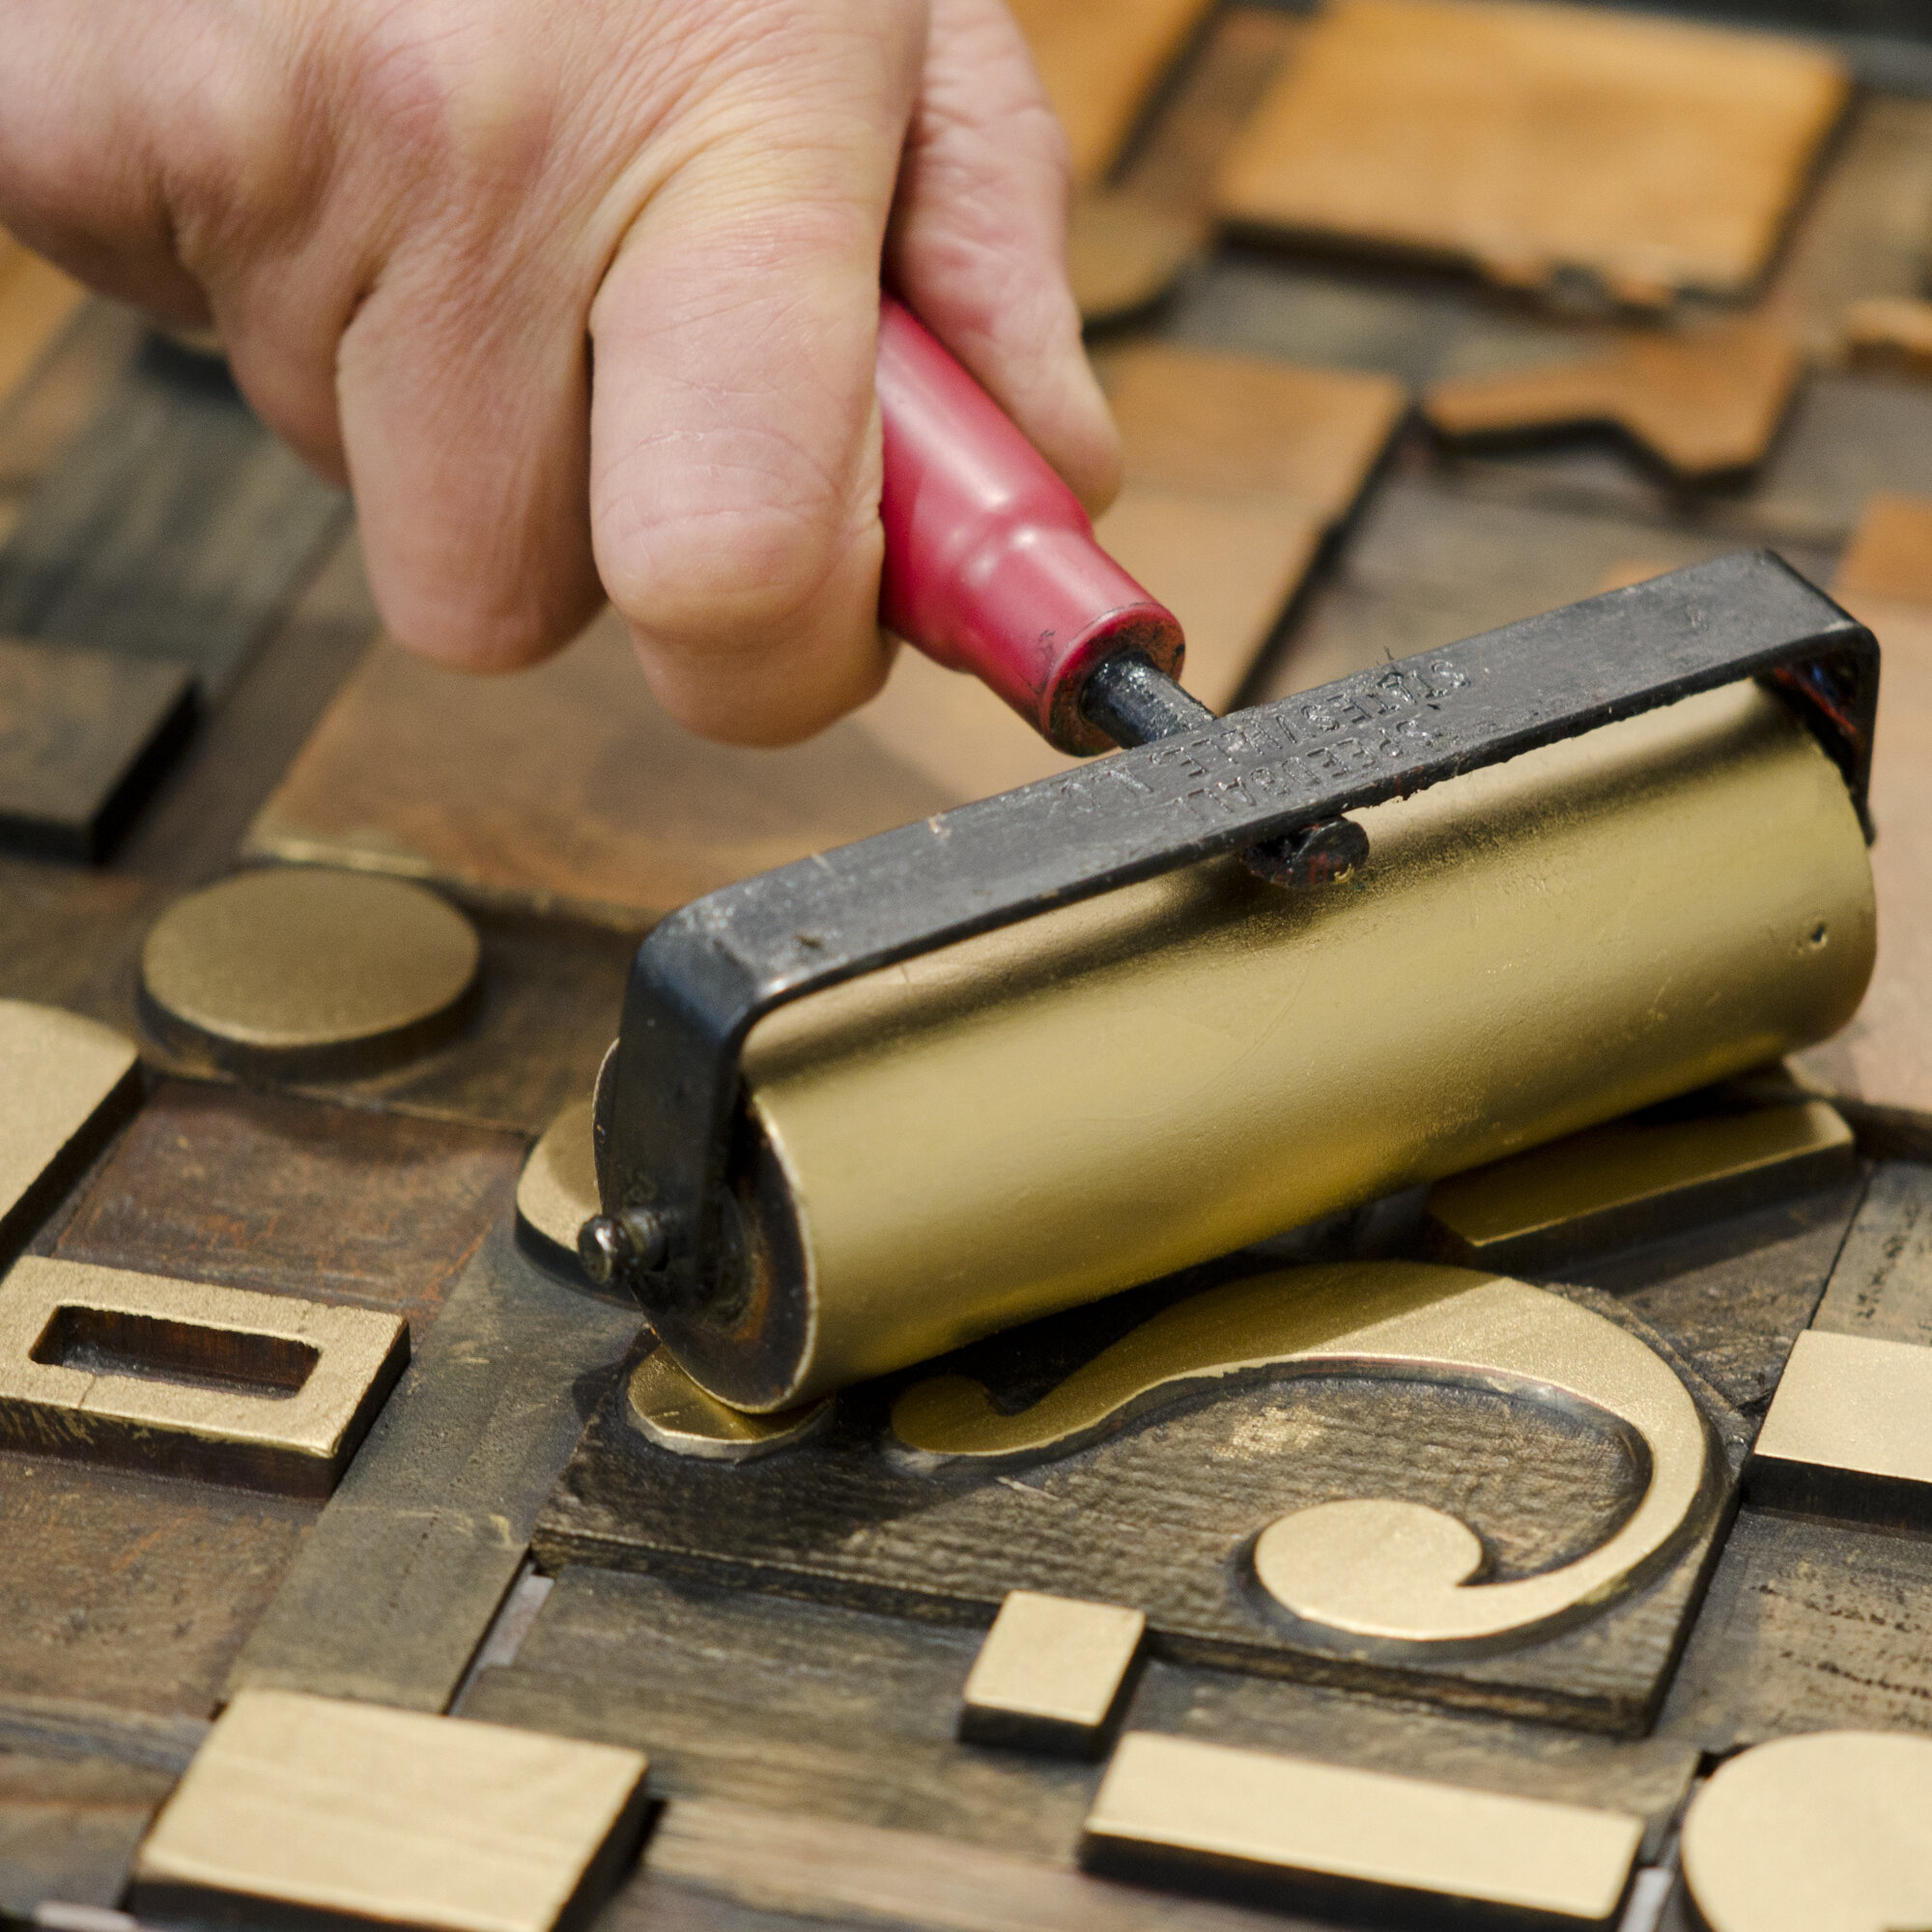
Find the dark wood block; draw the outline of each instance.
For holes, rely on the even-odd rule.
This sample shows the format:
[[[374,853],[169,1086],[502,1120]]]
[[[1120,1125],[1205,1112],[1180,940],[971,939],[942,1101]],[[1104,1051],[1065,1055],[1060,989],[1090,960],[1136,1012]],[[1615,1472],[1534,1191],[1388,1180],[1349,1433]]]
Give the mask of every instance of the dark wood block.
[[[64,1759],[0,1752],[0,1914],[29,1921],[36,1908],[50,1899],[68,1905],[112,1907],[118,1904],[135,1846],[174,1779],[170,1774],[95,1758]]]
[[[78,643],[188,668],[208,699],[220,697],[348,520],[348,498],[318,479],[252,415],[221,364],[152,338],[118,380],[92,422],[38,485],[0,554],[0,633]]]
[[[505,1214],[525,1151],[520,1140],[503,1133],[390,1114],[321,1106],[294,1097],[164,1080],[91,1185],[50,1250],[61,1259],[346,1302],[406,1314],[419,1348],[444,1298],[489,1229]]]
[[[441,1711],[455,1691],[522,1562],[534,1517],[638,1326],[638,1313],[559,1284],[517,1252],[506,1215],[492,1231],[449,1295],[432,1331],[325,1511],[303,1554],[228,1676],[227,1694],[247,1687],[283,1689]]]
[[[704,1464],[651,1446],[629,1426],[621,1390],[599,1410],[538,1523],[533,1544],[545,1568],[577,1562],[687,1577],[904,1615],[984,1626],[1011,1588],[1088,1598],[1145,1610],[1155,1655],[1239,1670],[1336,1683],[1612,1732],[1639,1731],[1656,1706],[1703,1577],[1743,1448],[1743,1425],[1692,1374],[1694,1395],[1725,1447],[1712,1454],[1710,1492],[1660,1572],[1581,1622],[1477,1646],[1384,1647],[1278,1619],[1244,1581],[1249,1539],[1283,1513],[1341,1496],[1405,1499],[1448,1513],[1478,1532],[1499,1578],[1552,1570],[1601,1544],[1631,1510],[1641,1484],[1621,1438],[1563,1409],[1471,1387],[1325,1374],[1217,1391],[1165,1407],[1089,1446],[1011,1471],[910,1468],[886,1446],[881,1410],[892,1390],[855,1394],[828,1437],[737,1468]],[[1104,1303],[966,1350],[960,1364],[1007,1405],[1023,1407],[1132,1321],[1124,1309]],[[1612,1321],[1629,1320],[1607,1297],[1590,1303]]]
[[[1747,1507],[1740,1513],[1722,1552],[1659,1723],[1659,1732],[1717,1753],[1797,1732],[1842,1728],[1932,1731],[1932,1538],[1809,1520]]]
[[[89,863],[104,857],[188,734],[194,714],[193,683],[184,668],[162,661],[130,659],[100,651],[0,639],[0,842],[17,850]]]
[[[1840,1252],[1811,1326],[1826,1331],[1932,1347],[1932,1167],[1889,1161],[1878,1166]]]

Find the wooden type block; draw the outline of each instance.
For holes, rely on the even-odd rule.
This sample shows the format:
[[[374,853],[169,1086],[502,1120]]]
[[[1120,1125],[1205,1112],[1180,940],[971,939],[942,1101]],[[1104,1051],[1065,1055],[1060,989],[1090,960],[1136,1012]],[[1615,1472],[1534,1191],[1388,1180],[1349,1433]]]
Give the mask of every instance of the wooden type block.
[[[125,1463],[317,1497],[331,1492],[409,1359],[408,1326],[395,1315],[28,1256],[0,1279],[0,1441],[29,1451]]]
[[[119,1904],[135,1846],[174,1780],[169,1774],[97,1758],[61,1759],[0,1751],[0,1912],[10,1919],[32,1921],[36,1909],[50,1900],[71,1906],[108,1908]]]
[[[1658,1697],[1715,1541],[1718,1520],[1699,1506],[1647,1579],[1576,1622],[1471,1645],[1386,1644],[1287,1615],[1249,1578],[1251,1540],[1277,1518],[1346,1496],[1422,1506],[1472,1526],[1500,1579],[1555,1572],[1605,1545],[1645,1488],[1624,1440],[1577,1414],[1478,1388],[1383,1379],[1342,1372],[1223,1389],[1168,1406],[1065,1453],[1043,1452],[1023,1471],[910,1466],[870,1402],[859,1401],[827,1437],[738,1469],[708,1466],[640,1446],[618,1402],[605,1403],[538,1521],[533,1547],[545,1568],[577,1562],[736,1580],[758,1588],[905,1614],[984,1623],[1012,1588],[1136,1605],[1147,1612],[1155,1655],[1260,1673],[1295,1675],[1620,1733],[1641,1728]],[[1133,1319],[1105,1304],[980,1344],[961,1363],[1004,1409],[1024,1408]],[[1713,1508],[1743,1450],[1738,1423],[1707,1390],[1697,1400],[1728,1447],[1708,1464]],[[1124,1298],[1144,1311],[1176,1293],[1172,1285]],[[1610,1325],[1624,1320],[1613,1302],[1590,1302]]]
[[[1912,296],[1869,297],[1850,305],[1843,320],[1843,344],[1853,364],[1881,372],[1897,371],[1919,376],[1932,374],[1932,302]]]
[[[1067,240],[1067,273],[1084,323],[1091,328],[1131,319],[1155,305],[1204,251],[1208,242],[1208,222],[1122,191],[1093,190],[1077,198],[1071,211]]]
[[[1847,598],[1932,607],[1932,499],[1880,492],[1867,500],[1858,526],[1838,567],[1833,585],[1834,593]]]
[[[586,1922],[634,1857],[643,1833],[645,1760],[638,1752],[339,1700],[260,1690],[242,1692],[226,1709],[139,1849],[128,1900],[141,1914],[327,1925],[348,1918],[459,1932],[548,1932]]]
[[[1867,1520],[1906,1528],[1932,1529],[1932,1349],[1901,1342],[1808,1330],[1798,1339],[1745,1471],[1745,1494],[1761,1506],[1800,1510],[1838,1520]]]
[[[1310,1908],[1362,1915],[1453,1909],[1470,1922],[1478,1912],[1497,1924],[1610,1926],[1625,1900],[1643,1830],[1641,1820],[1623,1814],[1459,1789],[1416,1778],[1341,1769],[1283,1756],[1133,1731],[1118,1747],[1087,1822],[1081,1858],[1093,1869],[1189,1887],[1231,1888]]]
[[[1762,1745],[1720,1766],[1697,1794],[1685,1819],[1682,1853],[1685,1877],[1702,1924],[1712,1932],[1862,1932],[1932,1924],[1932,1741],[1864,1732],[1838,1732]]]
[[[1882,1163],[1873,1174],[1861,1208],[1846,1237],[1810,1327],[1823,1332],[1932,1346],[1932,1171],[1908,1163]]]
[[[180,667],[79,648],[0,639],[0,843],[12,849],[86,862],[103,858],[181,746],[194,721],[192,682]]]
[[[87,299],[87,291],[70,276],[7,235],[0,233],[0,401],[10,398],[40,362]]]
[[[584,1221],[600,1210],[594,1155],[592,1100],[585,1098],[573,1102],[556,1117],[532,1148],[517,1183],[515,1228],[520,1246],[534,1260],[564,1280],[587,1286],[577,1252],[577,1238]]]
[[[327,1108],[290,1097],[164,1079],[88,1189],[49,1250],[60,1258],[273,1293],[292,1293],[407,1316],[418,1351],[447,1294],[491,1227],[505,1215],[523,1147],[513,1135],[362,1109]]]
[[[1220,211],[1237,225],[1467,261],[1505,286],[1553,290],[1580,278],[1617,301],[1657,306],[1685,290],[1739,295],[1762,274],[1820,148],[1848,101],[1848,76],[1832,58],[1795,44],[1660,22],[1614,19],[1552,7],[1441,4],[1441,0],[1338,0],[1310,33],[1224,166]]]
[[[826,1397],[783,1410],[752,1413],[731,1407],[701,1389],[661,1346],[647,1353],[628,1378],[625,1406],[627,1423],[645,1439],[677,1455],[716,1463],[742,1463],[787,1449],[825,1433],[836,1413],[836,1397]]]
[[[276,1598],[229,1674],[228,1691],[266,1687],[361,1698],[432,1713],[445,1708],[519,1568],[537,1509],[578,1438],[586,1407],[613,1387],[613,1370],[638,1328],[638,1312],[579,1293],[553,1279],[518,1253],[508,1227],[498,1223],[468,1267]]]
[[[1747,1505],[1728,1536],[1659,1722],[1659,1733],[1719,1754],[1778,1736],[1844,1728],[1932,1732],[1932,1540],[1762,1511]]]
[[[1014,13],[1067,137],[1076,180],[1087,184],[1102,178],[1113,166],[1171,64],[1179,56],[1211,6],[1213,0],[1015,0]]]
[[[1617,429],[1682,478],[1707,478],[1751,469],[1763,460],[1790,405],[1803,370],[1798,346],[1774,324],[1747,319],[1674,334],[1634,333],[1619,340],[1605,353],[1490,378],[1440,381],[1424,394],[1423,412],[1435,431],[1450,440],[1499,439],[1600,427]]]
[[[177,899],[150,932],[142,952],[141,1012],[151,1034],[204,1052],[238,1073],[296,1079],[374,1072],[419,1058],[458,1031],[473,1001],[480,958],[479,936],[464,915],[419,884],[359,872],[305,867],[266,867],[237,873]]]
[[[1063,1869],[1070,1867],[1100,1770],[1071,1760],[962,1746],[952,1735],[959,1692],[980,1642],[980,1632],[772,1597],[758,1590],[566,1567],[511,1666],[482,1670],[459,1707],[465,1716],[638,1747],[651,1755],[653,1787],[672,1800],[809,1816],[818,1828],[893,1828]],[[1695,1749],[1680,1742],[1617,1742],[1509,1719],[1454,1716],[1382,1698],[1155,1661],[1140,1676],[1127,1718],[1135,1728],[1431,1778],[1452,1785],[1625,1811],[1647,1821],[1647,1846],[1661,1846],[1696,1766]],[[708,1883],[745,1901],[843,1918],[828,1902],[873,1854],[858,1845],[847,1876],[833,1853],[789,1875],[799,1889],[776,1895],[758,1889],[763,1843],[745,1840],[734,1867],[708,1866]]]
[[[138,1104],[141,1088],[138,1058],[131,1041],[96,1022],[55,1009],[0,999],[0,1093],[6,1095],[0,1121],[0,1262],[8,1259]]]
[[[651,704],[622,628],[609,616],[561,657],[512,681],[463,679],[382,644],[349,684],[249,832],[253,854],[391,870],[432,880],[469,901],[569,914],[633,931],[666,909],[747,874],[1044,776],[1069,764],[976,681],[903,651],[886,690],[861,712],[807,745],[779,753],[730,750],[692,739]],[[1129,488],[1099,529],[1125,566],[1174,606],[1189,633],[1188,685],[1213,705],[1232,700],[1322,541],[1361,492],[1404,408],[1401,388],[1381,378],[1148,349],[1122,363],[1119,402],[1129,465]]]
[[[1630,1119],[1595,1128],[1434,1185],[1426,1208],[1433,1233],[1452,1258],[1464,1264],[1516,1272],[1556,1265],[1583,1251],[1627,1245],[1850,1179],[1857,1168],[1853,1138],[1843,1120],[1823,1101],[1801,1102],[1690,1118]]]
[[[1146,1617],[1137,1610],[1016,1590],[1006,1597],[968,1676],[962,1696],[957,1733],[966,1741],[1078,1756],[1097,1756],[1104,1750],[1122,1711],[1146,1634]]]
[[[41,480],[0,554],[0,633],[87,645],[188,668],[204,698],[217,699],[286,610],[296,589],[346,526],[348,499],[316,478],[246,408],[222,366],[154,340],[120,379],[88,430]]]

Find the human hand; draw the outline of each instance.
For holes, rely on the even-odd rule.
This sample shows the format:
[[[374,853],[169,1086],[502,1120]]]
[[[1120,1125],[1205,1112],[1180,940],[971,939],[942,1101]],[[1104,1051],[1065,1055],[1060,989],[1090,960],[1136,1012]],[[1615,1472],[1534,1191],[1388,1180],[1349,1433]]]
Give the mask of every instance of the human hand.
[[[741,743],[778,743],[807,735],[873,693],[890,665],[877,627],[879,434],[871,373],[881,270],[1094,508],[1118,482],[1119,445],[1084,356],[1063,269],[1065,146],[1003,0],[284,0],[270,7],[227,0],[0,0],[0,218],[82,278],[183,324],[214,323],[249,401],[309,462],[355,488],[371,582],[389,628],[417,650],[467,669],[506,669],[540,660],[576,635],[607,593],[628,620],[655,695],[694,730]]]

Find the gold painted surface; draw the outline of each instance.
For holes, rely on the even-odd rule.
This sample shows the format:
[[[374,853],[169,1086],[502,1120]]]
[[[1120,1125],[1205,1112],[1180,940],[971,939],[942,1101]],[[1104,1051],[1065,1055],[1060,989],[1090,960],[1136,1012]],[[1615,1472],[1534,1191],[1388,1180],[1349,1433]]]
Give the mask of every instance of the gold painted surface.
[[[895,1435],[918,1456],[1003,1463],[1065,1453],[1139,1414],[1193,1392],[1279,1371],[1378,1371],[1424,1380],[1467,1382],[1585,1406],[1607,1418],[1639,1445],[1649,1480],[1635,1511],[1604,1545],[1555,1571],[1505,1582],[1471,1581],[1485,1562],[1481,1542],[1461,1520],[1417,1503],[1364,1498],[1328,1502],[1283,1517],[1261,1532],[1252,1556],[1257,1579],[1279,1604],[1305,1621],[1365,1636],[1425,1644],[1488,1638],[1548,1622],[1603,1601],[1645,1574],[1689,1520],[1705,1488],[1707,1435],[1692,1399],[1670,1368],[1635,1336],[1556,1294],[1505,1279],[1414,1263],[1343,1264],[1281,1271],[1205,1292],[1157,1314],[1017,1415],[1001,1415],[981,1384],[961,1377],[935,1378],[907,1389],[892,1411]]]
[[[0,1424],[12,1445],[85,1454],[98,1449],[121,1461],[173,1467],[185,1441],[213,1452],[196,1465],[216,1474],[227,1459],[242,1477],[326,1494],[409,1358],[408,1323],[393,1314],[30,1256],[17,1262],[0,1284]]]
[[[1098,1733],[1107,1722],[1144,1638],[1147,1619],[1139,1610],[1017,1589],[1008,1594],[969,1673],[963,1692],[962,1735],[973,1734],[973,1720],[982,1715],[1041,1720],[1045,1724]]]
[[[151,930],[142,954],[143,992],[162,1013],[193,1034],[272,1054],[379,1040],[422,1027],[453,1009],[473,985],[480,954],[476,931],[463,915],[424,887],[369,874],[302,867],[247,870],[177,900]]]
[[[1760,1179],[1772,1186],[1792,1170],[1840,1161],[1848,1175],[1856,1158],[1853,1132],[1833,1107],[1820,1100],[1686,1121],[1613,1122],[1435,1184],[1428,1198],[1428,1214],[1474,1260],[1569,1228],[1600,1228],[1612,1238],[1620,1228],[1648,1231],[1672,1217],[1689,1218],[1712,1193]]]
[[[1296,895],[1259,885],[1232,862],[1207,866],[958,945],[781,1009],[753,1031],[745,1059],[752,1106],[781,1163],[806,1256],[803,1280],[779,1286],[807,1303],[795,1342],[680,1329],[672,1342],[697,1379],[744,1406],[781,1406],[1251,1242],[1337,1208],[1481,1164],[1757,1065],[1835,1029],[1854,1011],[1871,967],[1875,921],[1866,850],[1840,778],[1809,734],[1774,697],[1738,685],[1363,811],[1373,855],[1358,883]]]
[[[56,1009],[0,999],[0,1222],[19,1205],[48,1169],[135,1072],[139,1057],[131,1041],[100,1024]]]
[[[1120,1742],[1086,1824],[1083,1857],[1105,1864],[1108,1853],[1176,1854],[1288,1878],[1316,1878],[1375,1893],[1388,1890],[1546,1913],[1587,1925],[1610,1923],[1625,1892],[1643,1833],[1642,1821],[1623,1814],[1496,1794],[1137,1731]]]
[[[831,1397],[781,1412],[755,1414],[731,1408],[701,1390],[661,1346],[644,1358],[633,1375],[628,1393],[630,1425],[661,1448],[702,1460],[737,1463],[754,1460],[811,1438],[829,1424],[835,1405]]]
[[[1812,1329],[1799,1335],[1753,1449],[1753,1459],[1923,1485],[1932,1502],[1932,1350],[1913,1344]]]
[[[548,1244],[559,1253],[544,1258],[574,1270],[578,1236],[584,1220],[601,1211],[594,1163],[593,1102],[584,1099],[562,1110],[533,1147],[520,1178],[516,1195],[516,1210],[521,1232],[536,1237],[533,1246]]]
[[[577,1896],[600,1853],[638,1830],[646,1760],[638,1752],[459,1719],[283,1691],[240,1691],[213,1727],[138,1852],[130,1900],[136,1910],[158,1910],[186,1901],[245,1899],[377,1921],[472,1932],[549,1932],[571,1906],[574,1918],[598,1901]]]
[[[1720,1766],[1690,1806],[1683,1831],[1682,1861],[1690,1889],[1710,1932],[1916,1932],[1932,1925],[1932,1739],[1884,1733],[1838,1731],[1779,1740],[1747,1750]]]

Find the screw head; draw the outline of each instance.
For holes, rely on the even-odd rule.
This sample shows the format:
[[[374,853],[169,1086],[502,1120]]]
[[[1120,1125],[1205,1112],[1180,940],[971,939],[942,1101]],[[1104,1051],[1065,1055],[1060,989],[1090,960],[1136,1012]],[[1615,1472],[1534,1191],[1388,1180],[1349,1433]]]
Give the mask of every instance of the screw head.
[[[615,1215],[599,1214],[585,1221],[579,1234],[578,1254],[586,1274],[599,1287],[622,1282],[634,1276],[661,1268],[669,1248],[663,1218],[649,1209],[632,1208]]]

